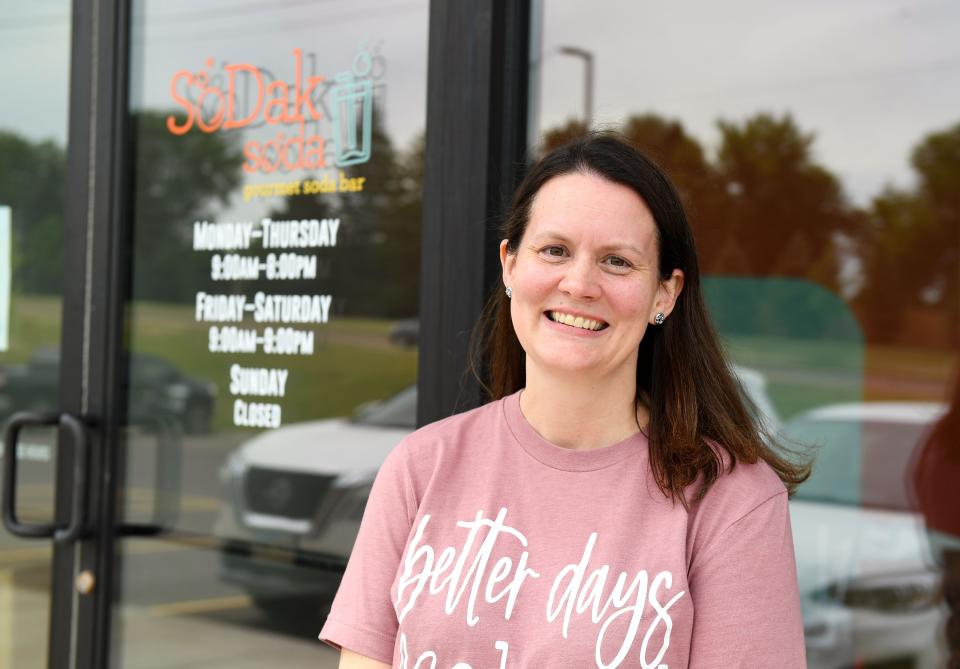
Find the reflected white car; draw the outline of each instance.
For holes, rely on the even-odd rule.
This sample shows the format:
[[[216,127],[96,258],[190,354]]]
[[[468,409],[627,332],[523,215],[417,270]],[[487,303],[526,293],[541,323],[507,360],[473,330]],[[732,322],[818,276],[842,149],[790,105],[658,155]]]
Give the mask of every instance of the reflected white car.
[[[263,432],[233,451],[221,471],[223,502],[213,533],[223,541],[222,579],[243,587],[258,605],[266,609],[279,609],[289,602],[307,597],[322,598],[333,595],[354,543],[370,488],[382,462],[399,441],[416,428],[416,386],[410,386],[388,399],[359,407],[351,417],[302,422]],[[280,552],[269,550],[275,546],[287,550]]]
[[[912,458],[930,427],[945,413],[946,407],[935,403],[873,402],[823,406],[797,416],[785,424],[782,431],[791,439],[819,446],[814,473],[791,500],[791,515],[804,617],[809,668],[821,669],[880,666],[901,666],[925,669],[941,666],[943,659],[935,638],[945,616],[940,603],[940,574],[931,554],[922,517],[911,509],[908,479]]]

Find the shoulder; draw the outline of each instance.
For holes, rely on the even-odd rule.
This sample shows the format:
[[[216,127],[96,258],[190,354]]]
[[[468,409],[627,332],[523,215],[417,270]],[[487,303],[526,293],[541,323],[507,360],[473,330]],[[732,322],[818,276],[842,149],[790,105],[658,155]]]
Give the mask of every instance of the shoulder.
[[[761,459],[754,463],[733,460],[729,454],[714,445],[719,450],[724,466],[723,471],[701,500],[691,505],[688,523],[688,545],[692,553],[710,544],[729,528],[744,520],[756,515],[757,511],[774,503],[786,508],[787,489],[771,466]]]
[[[786,487],[772,467],[761,459],[753,463],[736,460],[724,449],[712,442],[710,446],[719,454],[723,467],[722,472],[703,498],[701,504],[705,502],[709,506],[722,505],[727,512],[733,515],[745,513],[774,496],[787,493]]]
[[[468,469],[471,463],[464,461],[467,453],[477,453],[475,457],[483,457],[484,453],[481,449],[471,449],[464,443],[469,440],[483,440],[493,421],[500,415],[499,402],[493,402],[486,405],[427,424],[403,437],[388,453],[377,471],[373,481],[370,499],[390,500],[384,504],[394,510],[404,508],[411,523],[422,500],[437,482],[447,485],[451,472],[462,472]]]

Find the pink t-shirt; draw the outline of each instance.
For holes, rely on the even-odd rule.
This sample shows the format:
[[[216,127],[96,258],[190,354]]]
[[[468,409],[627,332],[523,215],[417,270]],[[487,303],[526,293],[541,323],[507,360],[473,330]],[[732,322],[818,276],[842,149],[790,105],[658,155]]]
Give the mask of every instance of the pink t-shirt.
[[[403,669],[607,668],[636,667],[657,669],[757,667],[787,669],[805,666],[802,624],[786,489],[766,464],[738,465],[718,480],[701,503],[687,511],[665,498],[655,485],[648,462],[647,441],[642,432],[609,447],[584,451],[560,448],[543,439],[525,419],[516,394],[424,427],[402,440],[385,461],[374,483],[351,558],[320,639]]]

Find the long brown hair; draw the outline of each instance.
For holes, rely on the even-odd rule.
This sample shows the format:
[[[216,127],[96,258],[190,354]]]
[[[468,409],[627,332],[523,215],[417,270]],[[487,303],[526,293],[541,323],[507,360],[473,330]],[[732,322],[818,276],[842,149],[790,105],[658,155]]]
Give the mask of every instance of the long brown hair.
[[[694,237],[676,190],[657,165],[612,132],[589,133],[550,152],[531,169],[515,192],[511,208],[501,228],[502,238],[508,239],[508,253],[516,253],[526,229],[535,195],[548,180],[575,171],[592,173],[637,192],[652,213],[657,231],[659,279],[667,280],[675,268],[684,273],[684,284],[670,317],[660,326],[648,327],[639,347],[636,402],[648,406],[650,420],[647,432],[651,465],[655,480],[663,494],[688,508],[687,489],[702,476],[692,501],[699,501],[724,470],[724,457],[710,443],[727,452],[730,470],[738,463],[767,462],[791,492],[810,474],[810,464],[789,455],[759,417],[747,409],[751,402],[730,369],[703,301]],[[491,401],[499,399],[525,387],[525,355],[513,328],[508,299],[499,284],[492,291],[471,337],[470,369]]]

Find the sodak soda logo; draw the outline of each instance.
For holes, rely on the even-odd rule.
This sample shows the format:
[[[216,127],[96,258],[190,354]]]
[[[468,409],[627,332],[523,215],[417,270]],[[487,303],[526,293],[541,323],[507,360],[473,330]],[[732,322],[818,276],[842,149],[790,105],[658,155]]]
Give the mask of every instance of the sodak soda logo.
[[[181,70],[173,74],[170,84],[170,96],[186,115],[169,115],[166,120],[167,129],[174,135],[183,135],[193,130],[210,133],[242,129],[253,130],[274,127],[278,130],[273,137],[258,131],[258,138],[243,143],[244,171],[250,173],[273,173],[333,166],[340,167],[365,163],[370,159],[375,58],[364,49],[355,56],[350,70],[337,73],[332,80],[316,72],[316,57],[312,54],[304,55],[301,49],[292,49],[292,77],[288,80],[277,76],[267,68],[245,63],[222,62],[218,68],[213,58],[208,58],[203,69],[196,72]]]

